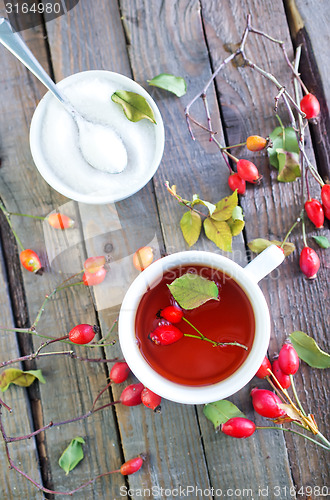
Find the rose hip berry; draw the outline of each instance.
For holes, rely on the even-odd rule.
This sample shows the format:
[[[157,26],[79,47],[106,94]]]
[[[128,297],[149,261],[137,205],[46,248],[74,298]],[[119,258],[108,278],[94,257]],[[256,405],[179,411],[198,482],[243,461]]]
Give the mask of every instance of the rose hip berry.
[[[86,344],[90,342],[94,338],[95,334],[98,330],[98,327],[92,326],[88,324],[82,324],[75,326],[69,333],[69,340],[74,343],[77,344]]]
[[[308,200],[307,200],[304,205],[305,210],[308,217],[315,226],[316,228],[320,228],[323,227],[324,219],[324,212],[321,203],[317,200],[312,198]]]
[[[50,214],[47,218],[48,223],[54,228],[57,229],[63,229],[72,228],[74,225],[74,220],[67,216],[63,214],[59,213],[52,213],[54,214]]]
[[[275,384],[278,388],[280,384],[280,385],[283,389],[287,389],[291,384],[290,376],[288,374],[284,373],[280,367],[278,359],[274,359],[272,366],[272,371],[279,383],[277,384],[275,380],[274,381]]]
[[[90,273],[93,274],[95,273],[105,265],[106,261],[106,260],[105,256],[94,256],[96,257],[91,257],[86,260],[84,264],[84,269]]]
[[[122,392],[119,399],[120,403],[126,406],[137,406],[137,405],[141,404],[142,400],[141,399],[141,394],[144,388],[143,384],[141,383],[135,383],[137,384],[132,384],[126,387]]]
[[[221,431],[225,434],[232,437],[239,438],[246,438],[250,436],[255,432],[256,426],[252,421],[242,417],[235,417],[228,420],[228,421],[221,425]]]
[[[261,379],[263,379],[270,375],[268,369],[271,369],[271,364],[268,358],[267,359],[266,355],[260,367],[256,373],[255,376]]]
[[[142,392],[141,395],[142,402],[146,407],[151,409],[156,413],[160,413],[161,409],[160,405],[161,403],[161,397],[153,392],[149,389],[145,387]]]
[[[240,159],[237,163],[237,172],[239,176],[243,179],[248,182],[254,183],[258,181],[261,177],[257,168],[251,161],[243,159]]]
[[[228,180],[228,184],[231,190],[233,191],[237,190],[238,195],[239,194],[244,195],[246,190],[246,184],[245,180],[240,177],[238,173],[234,173],[229,176]]]
[[[262,416],[269,418],[277,418],[286,414],[284,410],[277,405],[282,404],[281,399],[277,395],[270,391],[262,389],[254,388],[251,392],[253,406],[256,412]]]
[[[146,246],[142,247],[135,252],[133,256],[133,264],[136,269],[140,271],[142,271],[150,265],[153,261],[154,256],[152,247]]]
[[[142,467],[143,463],[143,459],[141,457],[137,457],[132,459],[131,459],[124,463],[120,468],[120,473],[123,475],[128,475],[132,474],[136,472]]]
[[[109,375],[111,381],[117,384],[117,383],[121,383],[125,381],[128,377],[130,372],[130,368],[126,362],[116,362],[112,367]]]
[[[320,105],[318,99],[312,94],[308,93],[301,99],[300,104],[300,109],[306,114],[306,118],[309,119],[315,118],[319,114],[320,110]]]
[[[246,141],[246,145],[248,150],[256,152],[261,150],[265,148],[267,145],[267,140],[264,138],[260,136],[256,135],[252,136],[249,136]]]
[[[315,279],[320,266],[320,261],[318,256],[316,252],[311,248],[306,246],[301,251],[299,263],[301,271],[303,272],[308,279]]]
[[[323,206],[329,210],[330,210],[330,184],[325,184],[322,186],[321,193],[321,197],[323,205]]]
[[[324,214],[327,219],[330,220],[330,206],[329,208],[324,205],[322,206],[323,208]]]
[[[102,267],[97,270],[98,271],[91,273],[93,272],[86,271],[83,275],[82,279],[85,286],[94,286],[99,284],[104,281],[107,271]]]
[[[164,346],[172,344],[180,340],[183,336],[183,332],[176,327],[172,325],[160,325],[152,332],[149,335],[150,340],[154,342],[157,345]]]
[[[183,316],[183,312],[179,307],[175,306],[168,306],[166,307],[160,311],[160,316],[165,319],[171,323],[176,323],[180,322]]]
[[[281,369],[285,374],[290,375],[294,375],[298,371],[299,365],[299,359],[298,355],[296,351],[292,345],[287,343],[282,346],[280,351],[278,359],[279,365]]]
[[[42,267],[40,260],[38,256],[33,250],[29,249],[24,249],[20,254],[20,259],[22,266],[26,269],[31,272],[37,273]]]

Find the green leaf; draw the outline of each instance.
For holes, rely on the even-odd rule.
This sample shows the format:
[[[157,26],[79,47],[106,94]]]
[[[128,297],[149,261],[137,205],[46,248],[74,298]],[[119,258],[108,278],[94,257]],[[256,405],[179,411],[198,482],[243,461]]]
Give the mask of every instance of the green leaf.
[[[313,238],[320,247],[326,249],[330,247],[330,243],[328,239],[324,236],[312,236]]]
[[[212,281],[192,273],[187,273],[175,279],[168,287],[174,298],[183,309],[189,310],[197,307],[212,299],[218,299],[218,293],[219,293],[217,285]]]
[[[3,392],[7,390],[10,384],[14,384],[18,386],[24,387],[28,387],[33,383],[35,379],[38,379],[40,382],[45,383],[45,380],[42,374],[41,370],[37,370],[23,371],[19,369],[14,368],[10,368],[3,371],[0,375],[0,390]]]
[[[171,74],[161,73],[153,78],[152,80],[147,80],[148,84],[168,91],[174,93],[178,97],[182,97],[185,93],[186,95],[187,87],[185,80],[181,77],[177,77]]]
[[[201,231],[202,223],[201,218],[199,214],[190,210],[184,214],[181,219],[180,224],[181,229],[185,240],[189,246],[194,245],[197,241],[199,237]]]
[[[270,163],[273,166],[277,169],[279,169],[279,164],[277,154],[277,149],[282,149],[288,152],[299,153],[299,147],[294,129],[291,127],[284,128],[280,127],[276,127],[273,131],[269,136],[273,144],[273,147],[267,149],[269,157]]]
[[[277,153],[279,165],[279,174],[277,180],[281,182],[293,182],[296,178],[301,176],[300,168],[299,163],[299,158],[297,154],[292,152],[288,152],[278,148]]]
[[[253,240],[248,243],[248,246],[252,252],[259,254],[269,246],[273,244],[278,246],[282,246],[282,242],[277,240],[270,240],[259,238]],[[295,245],[294,244],[290,242],[286,242],[283,247],[284,253],[286,257],[292,253],[295,249]]]
[[[220,250],[231,252],[232,250],[232,234],[230,226],[227,222],[217,221],[212,219],[208,217],[204,221],[204,228],[207,238],[214,242]]]
[[[294,331],[289,337],[299,357],[310,366],[314,368],[318,368],[322,369],[330,367],[330,355],[319,348],[315,340],[302,331]]]
[[[84,452],[83,454],[82,444],[86,444],[83,438],[78,436],[78,437],[73,438],[68,446],[64,451],[60,457],[58,462],[60,466],[66,473],[66,475],[77,466],[80,461],[84,458]]]
[[[240,206],[236,206],[232,212],[232,216],[227,222],[231,230],[232,234],[232,236],[237,236],[243,229],[245,225],[244,219],[243,212],[242,208]]]
[[[152,108],[144,97],[136,93],[125,91],[117,90],[111,97],[112,101],[121,105],[126,116],[130,121],[135,122],[139,121],[142,119],[147,119],[156,124],[155,117]]]
[[[237,417],[246,418],[246,416],[231,402],[227,400],[221,400],[215,402],[206,404],[203,409],[204,415],[214,424],[215,430],[219,429],[221,425],[228,421],[229,419]]]
[[[216,208],[216,205],[213,204],[207,201],[201,200],[198,195],[194,194],[193,197],[191,205],[192,207],[198,204],[200,204],[208,208],[210,216],[211,215],[212,215]]]
[[[216,205],[216,209],[212,214],[212,219],[216,220],[217,221],[225,221],[229,219],[232,215],[233,210],[237,206],[238,202],[237,190],[235,190],[231,195],[220,200]]]

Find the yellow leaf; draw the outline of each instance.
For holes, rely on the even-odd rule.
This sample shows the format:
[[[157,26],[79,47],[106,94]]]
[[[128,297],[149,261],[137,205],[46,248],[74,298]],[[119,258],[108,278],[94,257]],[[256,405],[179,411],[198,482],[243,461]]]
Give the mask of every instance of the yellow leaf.
[[[230,252],[232,251],[232,233],[230,228],[227,222],[213,220],[213,218],[208,218],[204,220],[204,228],[206,236],[212,241],[222,250]]]

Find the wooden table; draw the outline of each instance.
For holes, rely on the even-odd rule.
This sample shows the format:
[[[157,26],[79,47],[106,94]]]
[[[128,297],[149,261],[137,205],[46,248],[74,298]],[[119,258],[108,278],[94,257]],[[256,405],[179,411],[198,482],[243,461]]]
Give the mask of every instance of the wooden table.
[[[62,232],[49,231],[41,221],[12,216],[12,223],[25,246],[39,252],[46,272],[40,277],[21,269],[18,248],[3,215],[1,219],[1,323],[9,328],[29,328],[46,294],[79,269],[88,255],[110,254],[112,264],[105,282],[92,290],[80,285],[59,292],[47,305],[37,330],[59,337],[79,323],[99,324],[104,334],[116,318],[124,292],[137,273],[130,260],[135,249],[152,241],[161,255],[187,249],[178,224],[184,210],[163,186],[167,179],[188,199],[195,193],[214,203],[230,192],[227,183],[228,171],[221,156],[204,131],[196,129],[196,142],[191,141],[184,118],[184,107],[201,89],[219,63],[236,48],[245,27],[247,13],[251,13],[254,26],[284,41],[292,58],[292,40],[308,39],[301,71],[310,89],[318,95],[322,105],[321,124],[312,128],[314,143],[306,130],[306,151],[313,162],[316,156],[321,174],[326,178],[329,153],[325,131],[329,121],[325,99],[330,97],[328,74],[329,8],[326,1],[296,2],[306,28],[291,22],[294,2],[237,0],[222,2],[210,0],[100,0],[93,2],[82,0],[68,14],[21,33],[29,46],[56,81],[78,71],[96,69],[112,70],[127,75],[149,90],[161,110],[166,130],[166,144],[163,159],[154,179],[136,195],[115,205],[93,206],[72,202],[51,189],[37,172],[30,154],[28,136],[32,113],[46,89],[6,50],[0,45],[0,158],[0,196],[8,211],[44,216],[57,208],[77,221],[75,228]],[[37,482],[57,491],[68,491],[143,452],[148,456],[140,472],[126,478],[119,474],[103,477],[76,495],[77,499],[98,499],[139,498],[142,488],[156,488],[144,498],[246,498],[315,499],[329,485],[327,452],[297,436],[277,431],[259,431],[247,440],[236,440],[216,432],[203,413],[203,408],[163,401],[161,414],[154,414],[142,406],[109,408],[84,420],[48,430],[32,439],[9,444],[12,457],[16,465]],[[105,387],[111,364],[81,362],[62,355],[25,362],[23,369],[42,369],[47,384],[34,383],[29,389],[13,386],[0,396],[14,410],[11,415],[2,407],[2,422],[9,436],[25,435],[42,426],[86,413],[97,394]],[[322,266],[315,281],[306,280],[299,270],[298,256],[303,244],[299,229],[290,238],[298,248],[261,286],[271,310],[272,332],[269,353],[273,357],[291,332],[299,329],[314,337],[325,351],[329,317],[327,280],[328,250],[318,250]],[[268,135],[277,124],[273,110],[276,91],[274,85],[252,70],[231,63],[224,68],[208,91],[213,126],[222,142],[230,144],[241,142],[250,134]],[[300,181],[287,184],[277,183],[275,170],[269,167],[266,153],[253,156],[264,177],[259,187],[249,186],[241,201],[246,221],[245,232],[234,239],[233,259],[243,265],[250,257],[246,244],[255,237],[282,238],[300,211]],[[303,362],[295,378],[300,400],[312,412],[325,435],[328,403],[326,370],[312,369]],[[291,76],[279,47],[258,36],[250,36],[247,54],[291,89]],[[9,467],[1,439],[0,499],[51,498]],[[4,331],[0,333],[1,362],[34,352],[43,340],[30,335]],[[184,76],[189,90],[182,99],[147,85],[147,80],[162,72]],[[85,459],[67,477],[58,464],[59,456],[74,436],[84,437]],[[260,425],[266,421],[254,413],[249,395],[252,385],[268,388],[267,383],[255,379],[229,399]],[[100,358],[121,356],[117,345],[92,353]],[[113,387],[102,395],[101,404],[117,399],[123,387]],[[220,253],[213,243],[202,237],[194,247]],[[204,121],[202,102],[196,103],[193,116]],[[280,102],[279,113],[289,125],[284,105]],[[74,349],[81,356],[91,355],[86,347]],[[320,197],[316,182],[311,182],[312,195]],[[307,223],[308,238],[318,232]],[[46,348],[55,351],[68,348],[61,344]],[[0,2],[1,16],[6,2]],[[125,384],[136,381],[132,375]]]

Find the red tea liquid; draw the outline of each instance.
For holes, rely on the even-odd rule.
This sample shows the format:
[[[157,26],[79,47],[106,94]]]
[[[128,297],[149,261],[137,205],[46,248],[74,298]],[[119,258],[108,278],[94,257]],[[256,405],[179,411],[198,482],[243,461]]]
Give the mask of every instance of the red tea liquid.
[[[233,374],[244,361],[250,352],[254,337],[255,325],[253,310],[248,298],[244,292],[234,280],[220,271],[203,266],[189,265],[171,269],[165,273],[161,281],[144,295],[138,307],[135,326],[136,336],[142,355],[154,370],[169,380],[181,384],[191,386],[200,386],[212,384],[222,380]],[[220,301],[212,300],[193,310],[184,310],[184,317],[188,320],[203,334],[210,339],[219,342],[238,342],[246,346],[248,350],[235,346],[214,347],[211,343],[199,339],[184,337],[174,344],[163,346],[156,345],[147,337],[163,320],[157,317],[157,312],[169,305],[175,305],[176,303],[167,286],[177,278],[188,272],[192,272],[212,280],[218,285]],[[182,320],[174,325],[184,333],[189,334],[198,334],[187,324]]]

